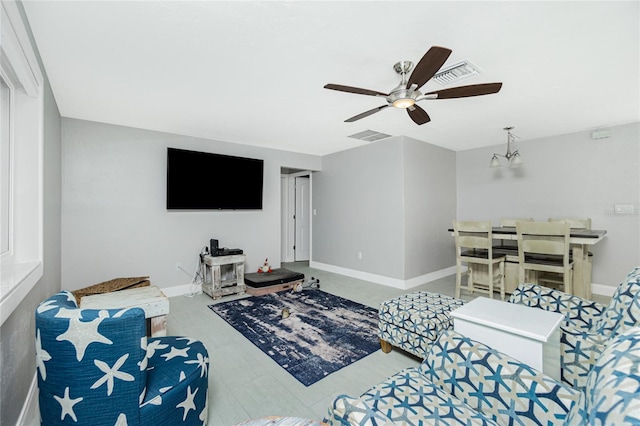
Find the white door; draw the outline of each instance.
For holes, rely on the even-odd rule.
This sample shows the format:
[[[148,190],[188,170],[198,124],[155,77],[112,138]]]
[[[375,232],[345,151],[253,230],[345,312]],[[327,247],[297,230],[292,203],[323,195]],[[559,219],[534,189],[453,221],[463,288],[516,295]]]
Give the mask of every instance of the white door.
[[[310,259],[310,180],[308,176],[295,177],[295,261],[304,261]]]

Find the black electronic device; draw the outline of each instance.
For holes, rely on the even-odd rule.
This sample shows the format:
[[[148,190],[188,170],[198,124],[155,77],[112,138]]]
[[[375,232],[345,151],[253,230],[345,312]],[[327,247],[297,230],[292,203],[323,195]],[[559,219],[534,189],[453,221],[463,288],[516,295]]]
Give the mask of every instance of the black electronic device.
[[[243,250],[241,249],[236,248],[232,249],[226,248],[219,248],[217,252],[217,254],[211,256],[226,256],[230,255],[243,254]]]
[[[210,252],[211,256],[216,256],[219,248],[218,241],[217,239],[210,239]]]
[[[261,210],[263,202],[263,178],[264,160],[171,148],[167,149],[167,170],[166,209],[174,210]],[[202,188],[206,188],[209,184],[213,188],[203,196]]]

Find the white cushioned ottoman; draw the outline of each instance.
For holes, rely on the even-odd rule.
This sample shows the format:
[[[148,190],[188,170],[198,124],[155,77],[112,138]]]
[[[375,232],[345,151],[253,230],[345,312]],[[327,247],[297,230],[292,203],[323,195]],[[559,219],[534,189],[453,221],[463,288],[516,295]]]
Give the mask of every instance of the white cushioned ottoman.
[[[378,335],[381,341],[381,347],[384,353],[391,352],[391,345],[424,359],[431,343],[445,330],[452,329],[453,321],[449,314],[453,310],[465,304],[463,300],[437,293],[419,291],[402,295],[382,302],[379,308]]]

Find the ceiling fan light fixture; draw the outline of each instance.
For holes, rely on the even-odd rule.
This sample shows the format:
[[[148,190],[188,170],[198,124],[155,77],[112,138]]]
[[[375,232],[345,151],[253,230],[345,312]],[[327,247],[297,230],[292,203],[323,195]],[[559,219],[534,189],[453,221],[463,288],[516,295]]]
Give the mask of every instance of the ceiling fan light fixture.
[[[393,102],[393,106],[397,108],[404,109],[408,108],[414,105],[415,104],[415,100],[411,98],[401,98],[399,99],[398,99]]]
[[[496,154],[494,154],[490,162],[490,168],[495,168],[500,167],[500,164],[499,159],[498,159]]]

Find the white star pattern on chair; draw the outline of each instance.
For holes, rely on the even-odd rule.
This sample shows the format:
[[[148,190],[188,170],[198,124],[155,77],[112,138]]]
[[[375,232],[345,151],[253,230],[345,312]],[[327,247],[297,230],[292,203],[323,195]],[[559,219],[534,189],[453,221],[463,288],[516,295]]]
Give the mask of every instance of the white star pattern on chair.
[[[94,360],[94,364],[102,371],[106,374],[91,386],[92,390],[97,388],[106,382],[107,386],[107,396],[111,396],[116,378],[125,381],[134,381],[134,377],[129,373],[118,371],[129,356],[129,354],[123,354],[116,362],[112,368],[111,368],[104,362],[100,360]]]
[[[75,399],[71,399],[69,395],[69,387],[65,388],[64,396],[60,397],[56,395],[53,395],[54,399],[60,404],[62,409],[61,416],[61,420],[64,420],[65,416],[68,415],[77,423],[77,419],[73,409],[74,405],[83,400],[83,398],[81,397]]]
[[[169,353],[163,354],[160,356],[167,359],[165,360],[167,361],[177,356],[185,357],[189,357],[187,353],[190,347],[186,347],[182,349],[177,349],[176,347],[172,347]]]
[[[194,393],[192,395],[191,390],[191,386],[188,386],[186,398],[185,400],[177,405],[176,408],[184,408],[183,421],[187,420],[186,419],[189,410],[195,410],[194,398],[196,394],[197,394],[199,389],[196,388]]]
[[[58,306],[55,300],[47,300],[39,305],[36,310],[38,313],[42,313],[47,311],[53,309],[57,308]]]
[[[202,354],[198,353],[197,356],[198,360],[193,360],[185,361],[185,364],[198,364],[198,365],[201,369],[201,374],[200,378],[207,374],[207,369],[208,357],[203,357]]]
[[[199,416],[199,420],[201,420],[205,426],[208,422],[208,406],[209,394],[209,390],[207,389],[205,400],[205,404],[204,407]]]
[[[123,413],[121,413],[118,417],[116,424],[113,426],[128,426],[127,419],[126,415]]]
[[[147,345],[147,358],[152,358],[154,355],[156,350],[161,350],[167,348],[168,346],[167,344],[163,344],[158,340],[156,340]]]
[[[138,364],[141,372],[147,369],[149,356],[148,355],[147,340],[146,336],[145,336],[141,338],[141,348],[145,353],[146,354]]]
[[[92,343],[97,343],[112,344],[113,342],[101,334],[97,331],[99,324],[105,319],[101,317],[88,322],[84,322],[79,319],[71,318],[69,322],[69,327],[66,332],[60,335],[55,339],[58,341],[66,340],[73,344],[76,350],[77,360],[80,361],[84,358],[86,348]]]
[[[44,362],[49,361],[51,358],[50,354],[42,348],[41,341],[41,336],[40,331],[38,328],[36,339],[36,360],[37,368],[40,373],[43,380],[46,380],[46,368]]]

